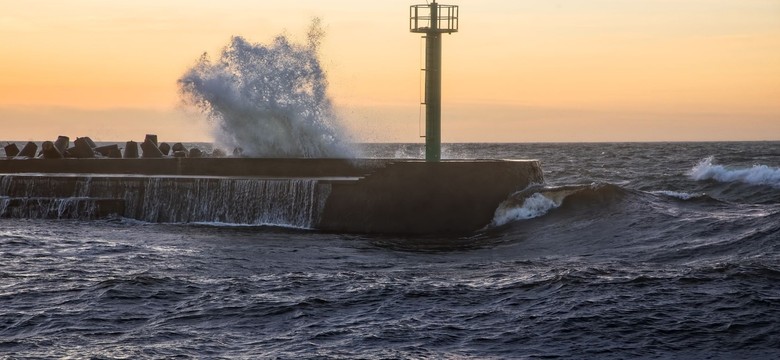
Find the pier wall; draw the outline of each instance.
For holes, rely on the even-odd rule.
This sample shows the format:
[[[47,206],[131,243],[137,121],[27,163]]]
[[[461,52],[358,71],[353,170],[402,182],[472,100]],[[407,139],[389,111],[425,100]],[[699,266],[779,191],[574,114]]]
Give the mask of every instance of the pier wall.
[[[446,161],[442,162],[399,162],[383,168],[355,182],[333,184],[318,228],[335,231],[353,231],[369,233],[461,233],[481,229],[490,223],[499,204],[511,194],[523,189],[532,183],[543,183],[543,173],[537,161]]]

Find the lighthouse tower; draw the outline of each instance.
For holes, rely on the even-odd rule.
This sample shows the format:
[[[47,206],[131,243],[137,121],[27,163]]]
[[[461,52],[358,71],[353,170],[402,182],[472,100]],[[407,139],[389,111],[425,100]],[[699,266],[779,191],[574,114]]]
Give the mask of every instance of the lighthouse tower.
[[[410,31],[414,33],[422,33],[425,40],[426,57],[424,70],[425,74],[425,93],[424,104],[426,109],[425,113],[426,126],[425,130],[426,146],[426,161],[437,162],[441,159],[441,69],[442,60],[441,39],[444,33],[450,34],[458,31],[458,6],[438,4],[435,0],[428,4],[414,5],[410,6]]]

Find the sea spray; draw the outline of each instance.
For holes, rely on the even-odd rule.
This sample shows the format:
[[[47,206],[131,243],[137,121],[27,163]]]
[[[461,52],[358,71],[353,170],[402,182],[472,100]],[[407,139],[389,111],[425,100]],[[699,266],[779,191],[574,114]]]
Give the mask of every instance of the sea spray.
[[[327,92],[327,78],[318,58],[318,48],[324,33],[319,20],[315,18],[308,33],[308,41],[304,44],[293,43],[285,35],[279,35],[269,45],[252,43],[239,36],[234,36],[222,51],[218,59],[212,61],[205,52],[194,66],[185,73],[178,82],[184,102],[194,106],[207,115],[213,126],[215,143],[226,148],[241,147],[246,155],[262,157],[350,157],[352,150],[343,137],[345,132],[338,122]]]

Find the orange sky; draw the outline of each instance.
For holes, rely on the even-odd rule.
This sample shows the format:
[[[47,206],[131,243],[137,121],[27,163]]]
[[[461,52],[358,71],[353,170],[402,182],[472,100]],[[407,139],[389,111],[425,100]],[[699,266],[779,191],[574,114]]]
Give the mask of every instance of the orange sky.
[[[443,142],[483,141],[524,142],[545,141],[780,140],[780,0],[576,0],[542,1],[454,0],[445,3],[460,5],[460,32],[444,38]],[[162,139],[209,141],[208,127],[199,115],[181,111],[175,82],[204,50],[214,55],[235,34],[253,41],[266,42],[282,31],[301,38],[313,16],[322,17],[327,33],[320,57],[329,74],[330,94],[342,117],[359,141],[418,141],[420,66],[420,35],[407,32],[408,1],[320,1],[270,2],[248,1],[136,1],[123,3],[92,0],[46,1],[0,2],[0,121],[3,139],[51,139],[61,134],[73,137],[87,135],[100,140],[140,139],[146,132],[157,133]]]

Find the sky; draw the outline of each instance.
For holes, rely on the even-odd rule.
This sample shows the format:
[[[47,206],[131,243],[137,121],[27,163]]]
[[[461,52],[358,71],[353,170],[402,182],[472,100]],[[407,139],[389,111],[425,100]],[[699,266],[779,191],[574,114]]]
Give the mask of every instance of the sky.
[[[443,37],[442,142],[708,141],[713,140],[780,140],[780,0],[453,0],[442,3],[460,6],[459,32]],[[352,1],[139,0],[122,2],[99,0],[0,0],[0,140],[49,140],[61,135],[88,136],[101,141],[142,140],[145,133],[156,133],[162,141],[211,141],[209,125],[203,116],[182,105],[176,81],[205,52],[216,56],[235,34],[254,42],[266,43],[282,32],[302,41],[314,16],[321,19],[326,31],[320,59],[328,73],[329,94],[353,141],[420,142],[421,37],[408,31],[409,5],[424,1]]]

